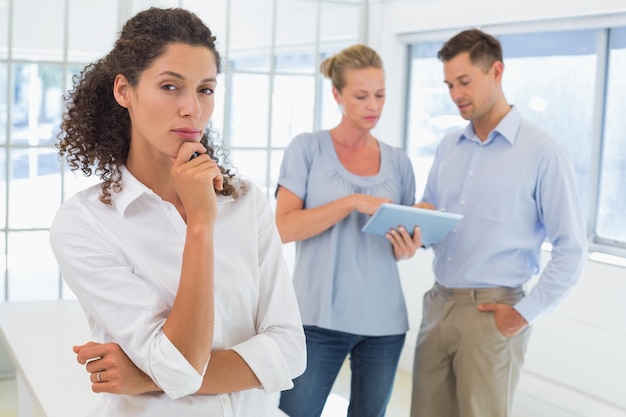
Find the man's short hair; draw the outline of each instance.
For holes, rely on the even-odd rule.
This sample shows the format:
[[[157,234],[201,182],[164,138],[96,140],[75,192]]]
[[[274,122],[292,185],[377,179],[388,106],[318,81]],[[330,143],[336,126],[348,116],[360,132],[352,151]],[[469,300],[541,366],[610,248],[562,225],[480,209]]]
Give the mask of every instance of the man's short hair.
[[[443,62],[449,61],[461,53],[465,52],[469,52],[470,59],[473,65],[479,66],[485,73],[489,70],[494,62],[503,62],[502,49],[500,42],[494,37],[478,29],[469,29],[461,32],[449,39],[438,52],[437,56]]]

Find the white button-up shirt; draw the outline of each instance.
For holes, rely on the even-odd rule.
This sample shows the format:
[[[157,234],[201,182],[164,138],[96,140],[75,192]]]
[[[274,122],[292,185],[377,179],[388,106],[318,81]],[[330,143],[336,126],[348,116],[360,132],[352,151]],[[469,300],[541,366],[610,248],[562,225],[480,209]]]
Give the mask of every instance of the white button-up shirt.
[[[219,212],[215,227],[215,321],[213,349],[232,349],[242,357],[260,380],[263,388],[220,395],[194,395],[201,385],[202,377],[185,359],[163,332],[163,325],[171,309],[179,282],[187,226],[174,206],[164,201],[123,169],[123,191],[112,194],[112,206],[99,202],[100,186],[96,185],[81,192],[67,201],[58,212],[50,231],[51,244],[64,278],[77,297],[88,319],[94,342],[117,342],[133,362],[159,385],[164,393],[133,396],[103,394],[103,403],[94,409],[90,416],[276,416],[279,391],[293,387],[292,380],[303,372],[306,362],[305,340],[294,292],[269,204],[258,187],[248,181],[238,198],[218,196]]]

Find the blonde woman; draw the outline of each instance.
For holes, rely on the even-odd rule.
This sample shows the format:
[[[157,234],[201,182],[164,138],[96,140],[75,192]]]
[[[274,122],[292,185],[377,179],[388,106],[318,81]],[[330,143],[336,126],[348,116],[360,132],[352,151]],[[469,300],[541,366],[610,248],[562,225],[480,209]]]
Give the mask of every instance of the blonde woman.
[[[415,180],[410,160],[403,150],[389,146],[371,134],[379,119],[385,100],[385,76],[381,59],[374,50],[365,45],[354,45],[323,61],[320,72],[332,81],[333,96],[342,110],[341,122],[332,129],[300,134],[293,139],[284,155],[278,183],[276,221],[283,242],[296,241],[297,258],[293,278],[307,341],[307,370],[294,381],[294,388],[281,394],[280,408],[289,415],[300,417],[319,416],[343,362],[349,355],[352,375],[349,416],[370,417],[383,416],[390,397],[398,362],[408,327],[407,314],[396,262],[412,255],[421,244],[419,231],[392,230],[386,238],[362,233],[361,227],[382,203],[413,205],[415,198]]]

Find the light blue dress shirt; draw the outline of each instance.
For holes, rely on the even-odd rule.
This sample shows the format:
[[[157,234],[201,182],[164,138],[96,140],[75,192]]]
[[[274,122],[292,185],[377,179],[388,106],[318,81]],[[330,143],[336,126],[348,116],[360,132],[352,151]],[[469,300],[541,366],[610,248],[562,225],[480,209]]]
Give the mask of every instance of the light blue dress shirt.
[[[526,284],[540,269],[541,245],[547,239],[552,245],[551,258],[528,295],[514,307],[530,323],[555,306],[566,296],[578,279],[587,256],[587,242],[584,223],[570,159],[559,143],[537,127],[522,118],[517,108],[513,107],[482,144],[470,123],[464,131],[447,134],[438,147],[433,165],[430,172],[423,199],[438,208],[465,215],[457,227],[441,242],[433,247],[435,256],[433,263],[436,282],[447,287],[475,288],[500,286],[513,287]]]
[[[385,237],[365,233],[360,231],[368,219],[368,215],[354,211],[326,231],[305,240],[296,242],[296,260],[293,276],[294,285],[303,323],[328,329],[366,336],[377,336],[403,334],[408,330],[408,318],[398,270],[391,243]],[[347,171],[337,156],[329,131],[323,130],[317,132],[300,134],[293,139],[284,154],[278,183],[302,199],[305,209],[323,205],[348,195],[359,193],[388,198],[395,204],[412,205],[415,200],[415,179],[411,162],[404,151],[379,141],[381,163],[378,175],[360,176]]]

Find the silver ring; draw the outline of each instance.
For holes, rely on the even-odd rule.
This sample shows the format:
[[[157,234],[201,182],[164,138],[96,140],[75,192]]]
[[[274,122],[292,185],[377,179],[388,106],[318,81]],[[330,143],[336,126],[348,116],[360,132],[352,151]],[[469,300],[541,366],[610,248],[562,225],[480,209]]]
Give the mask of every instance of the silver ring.
[[[97,374],[97,382],[100,382],[98,383],[104,382],[101,379],[101,372],[103,371],[99,371]]]

